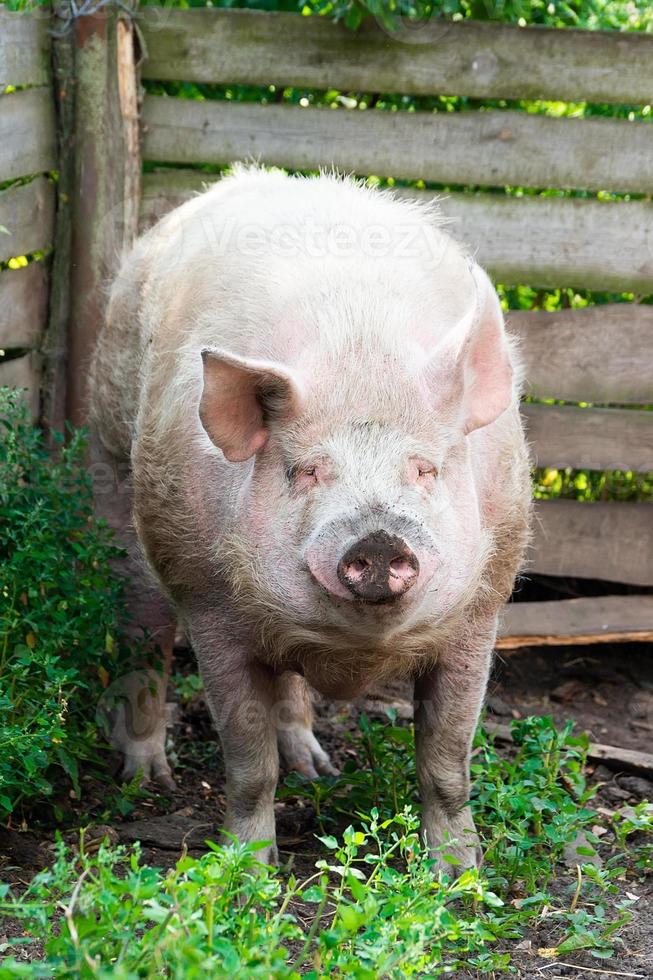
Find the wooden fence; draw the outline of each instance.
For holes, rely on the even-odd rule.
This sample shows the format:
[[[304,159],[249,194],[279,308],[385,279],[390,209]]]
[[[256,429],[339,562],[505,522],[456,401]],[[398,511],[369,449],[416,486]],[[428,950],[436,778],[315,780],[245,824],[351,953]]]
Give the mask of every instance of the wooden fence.
[[[152,222],[217,178],[198,169],[203,164],[225,165],[247,157],[301,171],[329,164],[359,174],[488,189],[447,194],[441,205],[455,235],[470,245],[498,282],[507,283],[653,294],[653,122],[620,118],[562,118],[510,108],[454,112],[366,110],[215,100],[196,101],[146,93],[140,110],[141,139],[135,138],[136,98],[132,35],[128,23],[109,18],[77,33],[75,168],[78,174],[92,173],[101,192],[91,201],[76,182],[77,218],[73,217],[68,383],[74,419],[82,416],[83,402],[81,371],[102,316],[97,295],[116,246]],[[407,43],[368,23],[357,34],[322,18],[232,10],[174,10],[145,8],[138,20],[147,53],[140,74],[146,80],[286,87],[412,95],[446,95],[490,99],[538,99],[644,105],[653,100],[653,38],[645,35],[554,30],[471,23],[426,25]],[[653,412],[634,407],[653,404],[653,307],[635,302],[553,313],[510,313],[509,324],[521,339],[531,396],[575,404],[527,404],[524,409],[537,463],[543,466],[653,471]],[[595,579],[653,587],[653,506],[648,503],[579,503],[559,500],[538,503],[530,568],[541,574]],[[502,646],[590,639],[653,638],[653,594],[633,594],[509,606]],[[21,17],[9,74],[23,71],[32,89],[0,98],[0,156],[0,179],[48,171],[53,165],[51,100],[39,54],[46,46],[41,27]],[[0,223],[15,228],[16,239],[0,239],[5,256],[44,247],[52,240],[52,187],[43,176],[1,194]],[[35,295],[26,276],[38,277],[32,265],[0,285],[0,298],[17,313],[2,334],[8,347],[35,348],[40,334],[26,301]],[[588,192],[580,195],[506,195],[504,186]],[[96,106],[116,103],[120,110],[100,126]],[[16,372],[19,363],[32,364],[31,353],[0,368]],[[597,191],[618,193],[635,199],[607,199]],[[149,166],[139,187],[140,155]],[[404,190],[409,196],[430,197],[433,191]]]

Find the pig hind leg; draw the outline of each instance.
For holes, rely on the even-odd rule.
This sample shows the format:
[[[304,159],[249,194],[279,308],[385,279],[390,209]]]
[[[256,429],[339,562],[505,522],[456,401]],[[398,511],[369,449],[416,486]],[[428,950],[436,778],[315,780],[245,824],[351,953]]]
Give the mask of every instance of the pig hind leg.
[[[276,679],[276,701],[275,710],[278,729],[277,737],[280,756],[287,769],[296,771],[309,778],[314,779],[321,775],[337,775],[337,771],[334,767],[312,731],[312,700],[310,691],[304,678],[294,672],[286,671]]]
[[[167,720],[166,700],[168,677],[171,665],[176,627],[176,615],[147,570],[138,542],[132,520],[132,497],[128,462],[116,459],[102,444],[96,432],[91,432],[90,451],[96,516],[105,518],[127,555],[117,563],[116,572],[126,578],[125,591],[130,620],[126,627],[127,637],[141,646],[145,637],[142,659],[122,676],[112,683],[106,709],[99,712],[110,743],[123,757],[122,777],[129,781],[140,771],[145,782],[152,780],[168,790],[175,789],[165,751]]]

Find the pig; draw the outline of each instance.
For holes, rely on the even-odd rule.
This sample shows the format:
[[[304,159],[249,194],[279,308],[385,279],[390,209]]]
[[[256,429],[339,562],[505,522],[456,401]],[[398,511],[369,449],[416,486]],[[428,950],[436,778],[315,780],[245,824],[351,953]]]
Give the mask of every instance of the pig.
[[[471,745],[486,687],[501,606],[510,595],[527,543],[530,502],[529,462],[519,411],[520,372],[514,343],[506,331],[498,297],[486,273],[447,232],[438,208],[329,173],[308,178],[241,166],[211,188],[170,213],[136,243],[116,275],[90,375],[92,425],[108,458],[129,463],[134,532],[159,589],[157,615],[167,630],[177,616],[196,654],[224,756],[227,803],[224,827],[241,841],[268,841],[260,859],[276,861],[274,806],[280,762],[312,779],[335,770],[312,730],[312,690],[328,698],[353,699],[389,679],[406,678],[414,684],[416,756],[424,841],[443,870],[452,854],[459,870],[480,862],[479,844],[469,806]],[[162,728],[145,758],[127,744],[126,756],[152,776],[169,779]]]

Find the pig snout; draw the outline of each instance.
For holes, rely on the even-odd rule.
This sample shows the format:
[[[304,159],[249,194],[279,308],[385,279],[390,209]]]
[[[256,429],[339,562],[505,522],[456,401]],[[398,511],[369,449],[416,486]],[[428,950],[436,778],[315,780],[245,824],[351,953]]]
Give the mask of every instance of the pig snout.
[[[419,574],[419,562],[416,556],[401,538],[380,530],[369,534],[352,545],[341,558],[337,566],[337,577],[342,584],[355,598],[366,602],[381,603],[396,600],[408,592],[417,581]]]

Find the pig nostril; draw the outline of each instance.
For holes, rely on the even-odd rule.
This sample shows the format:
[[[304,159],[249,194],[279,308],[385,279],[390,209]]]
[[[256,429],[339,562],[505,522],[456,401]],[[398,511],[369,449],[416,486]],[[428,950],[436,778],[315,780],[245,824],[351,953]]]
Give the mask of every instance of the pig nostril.
[[[390,573],[395,576],[404,579],[416,575],[414,565],[404,558],[394,558],[389,564]]]
[[[369,566],[370,562],[359,558],[350,563],[350,567],[353,572],[361,573]]]

